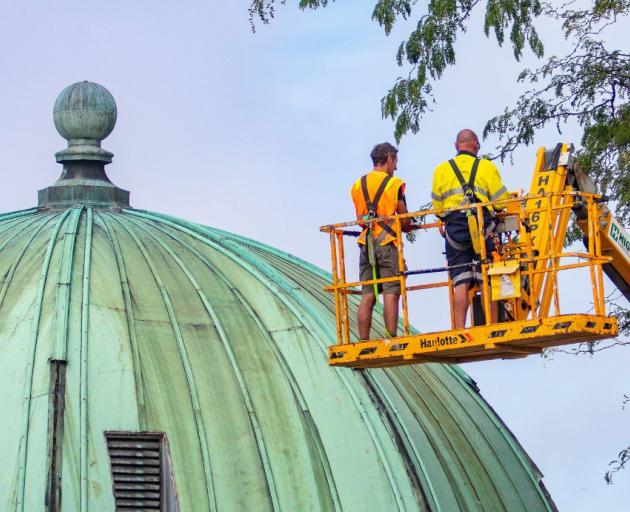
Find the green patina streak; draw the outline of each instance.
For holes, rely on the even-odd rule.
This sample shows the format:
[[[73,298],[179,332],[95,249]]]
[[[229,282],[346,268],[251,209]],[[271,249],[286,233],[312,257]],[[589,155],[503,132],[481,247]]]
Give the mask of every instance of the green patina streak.
[[[80,362],[80,460],[80,512],[87,512],[88,508],[88,406],[87,374],[88,362],[89,317],[91,264],[93,229],[93,209],[87,208],[86,233],[83,267],[81,319]]]

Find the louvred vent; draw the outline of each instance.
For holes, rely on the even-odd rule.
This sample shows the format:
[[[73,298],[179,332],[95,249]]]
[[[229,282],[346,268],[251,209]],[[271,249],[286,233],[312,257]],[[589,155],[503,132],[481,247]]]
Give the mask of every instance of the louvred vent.
[[[165,472],[168,468],[164,435],[160,433],[106,432],[106,438],[113,479],[113,489],[117,511],[157,510],[172,510],[165,507],[164,499],[165,493],[164,485],[169,483],[170,471],[166,471],[167,475],[165,480]]]

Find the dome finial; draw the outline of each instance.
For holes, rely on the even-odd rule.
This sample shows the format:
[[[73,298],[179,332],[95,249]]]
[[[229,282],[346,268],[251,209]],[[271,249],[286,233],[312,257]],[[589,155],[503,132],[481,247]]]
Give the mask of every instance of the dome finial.
[[[62,162],[70,160],[95,160],[108,163],[112,161],[113,154],[101,148],[101,141],[111,133],[116,123],[117,111],[115,100],[109,91],[101,85],[87,81],[83,81],[68,86],[60,93],[56,100],[53,111],[53,115],[55,126],[60,135],[68,141],[68,148],[55,154],[57,161]]]
[[[68,148],[55,154],[57,162],[63,163],[63,171],[59,179],[51,186],[39,191],[38,206],[48,208],[66,208],[81,204],[87,204],[98,207],[117,208],[129,206],[129,192],[119,188],[110,181],[105,171],[105,165],[111,163],[113,154],[101,148],[101,141],[111,133],[116,123],[117,111],[115,100],[106,88],[93,82],[83,81],[68,86],[57,97],[53,111],[54,124],[59,134],[68,141]]]

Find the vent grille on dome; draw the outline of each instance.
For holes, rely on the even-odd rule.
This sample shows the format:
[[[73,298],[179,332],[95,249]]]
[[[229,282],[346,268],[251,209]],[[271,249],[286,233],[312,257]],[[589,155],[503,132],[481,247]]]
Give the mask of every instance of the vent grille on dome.
[[[113,489],[117,511],[126,511],[149,510],[172,512],[178,510],[167,445],[165,435],[161,433],[105,432],[113,480]]]

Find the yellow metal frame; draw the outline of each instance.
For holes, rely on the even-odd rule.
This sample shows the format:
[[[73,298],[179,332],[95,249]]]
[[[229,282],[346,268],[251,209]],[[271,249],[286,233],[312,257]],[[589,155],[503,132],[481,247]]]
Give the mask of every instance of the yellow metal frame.
[[[617,334],[617,323],[614,317],[606,316],[602,266],[613,258],[602,254],[602,227],[608,214],[598,194],[579,192],[567,185],[567,171],[571,147],[562,145],[558,164],[554,169],[545,168],[545,151],[542,147],[538,153],[530,195],[523,196],[511,194],[509,199],[454,208],[445,211],[427,210],[363,221],[355,221],[323,226],[319,230],[329,233],[332,265],[332,284],[324,288],[333,294],[337,321],[337,343],[329,348],[329,364],[362,367],[385,366],[433,361],[448,362],[465,362],[499,358],[512,358],[540,352],[544,347],[610,338]],[[413,227],[424,232],[439,229],[442,221],[424,222],[429,216],[445,214],[474,207],[478,220],[479,237],[484,238],[483,210],[496,207],[503,209],[497,218],[515,221],[517,227],[505,234],[500,253],[486,254],[485,244],[481,244],[480,265],[483,283],[472,291],[480,296],[485,319],[490,319],[491,301],[489,268],[493,262],[518,262],[522,279],[521,296],[503,301],[509,320],[493,325],[489,323],[463,330],[454,330],[451,280],[408,286],[401,224],[402,219],[423,219]],[[388,221],[394,229],[399,249],[399,276],[355,282],[346,282],[344,238],[359,233],[348,228],[365,226],[378,221]],[[402,337],[361,341],[350,339],[348,295],[361,293],[361,286],[389,282],[400,282],[402,305]],[[448,287],[451,310],[451,329],[422,335],[410,333],[407,293],[438,287]],[[559,272],[588,266],[591,285],[593,314],[562,314],[560,310]],[[579,223],[588,238],[587,251],[564,251],[564,244],[571,208],[584,205],[588,216]],[[578,262],[566,262],[567,258],[578,259]],[[456,340],[444,344],[439,340]],[[549,314],[553,304],[553,315]]]
[[[617,332],[617,322],[615,318],[602,316],[577,314],[554,316],[549,318],[509,322],[481,326],[460,330],[454,330],[384,339],[357,342],[329,347],[329,363],[334,366],[363,367],[382,367],[431,362],[448,363],[459,363],[498,359],[522,358],[528,355],[541,353],[544,348],[574,343],[599,340],[615,336]]]

